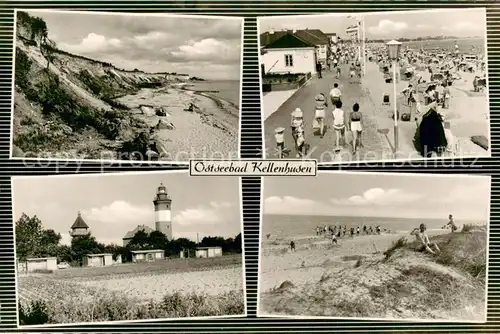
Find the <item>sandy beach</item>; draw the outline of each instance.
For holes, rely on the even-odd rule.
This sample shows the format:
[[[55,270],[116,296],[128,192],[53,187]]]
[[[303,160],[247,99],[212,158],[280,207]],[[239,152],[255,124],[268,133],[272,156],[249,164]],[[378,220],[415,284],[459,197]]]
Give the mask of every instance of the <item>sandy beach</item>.
[[[156,129],[156,136],[164,152],[159,152],[164,160],[182,161],[190,158],[215,157],[219,154],[237,154],[238,136],[238,110],[228,102],[216,97],[186,89],[179,85],[172,85],[165,88],[153,89],[141,89],[136,95],[126,95],[116,100],[124,104],[139,118],[143,120],[151,127],[157,125],[159,120],[172,123],[176,128],[170,129]],[[141,111],[140,105],[150,106],[154,108],[163,107],[167,112],[167,116],[158,116],[153,113],[148,114]],[[198,107],[191,111],[187,110],[191,103]]]
[[[474,77],[473,73],[460,72],[460,79],[454,81],[450,89],[451,98],[449,109],[438,108],[438,112],[444,115],[446,121],[449,121],[457,146],[456,156],[488,156],[489,152],[471,141],[471,137],[482,135],[489,139],[489,107],[486,92],[477,93],[472,91],[473,87],[472,82]],[[375,62],[366,62],[366,74],[363,80],[363,85],[371,97],[374,107],[377,111],[374,118],[379,128],[385,128],[391,130],[393,126],[392,112],[393,106],[383,106],[381,102],[384,94],[389,95],[392,102],[392,83],[384,83],[383,74]],[[415,122],[399,122],[400,134],[399,152],[402,157],[413,156],[419,156],[413,144],[416,127]],[[400,95],[398,101],[398,107],[402,113],[410,112],[404,101],[404,98]],[[396,83],[398,94],[408,87],[409,81],[401,80]],[[428,71],[417,71],[425,81],[430,82],[430,75]]]
[[[262,257],[260,271],[260,314],[369,318],[416,319],[443,319],[456,320],[460,319],[479,320],[484,316],[484,310],[477,309],[485,306],[476,302],[473,309],[465,307],[451,310],[441,305],[428,309],[420,309],[421,305],[407,297],[402,303],[388,302],[387,297],[388,289],[394,285],[406,291],[404,277],[411,271],[420,271],[424,275],[432,275],[424,271],[441,274],[470,286],[469,277],[454,268],[445,266],[429,260],[428,255],[419,252],[406,250],[388,260],[383,253],[402,237],[406,237],[409,243],[416,239],[408,233],[401,233],[368,235],[341,238],[336,246],[325,236],[313,236],[294,239],[296,250],[291,252],[289,245],[290,240],[270,238],[262,242]],[[450,234],[449,230],[436,230],[428,230],[429,237],[446,237]],[[421,289],[421,293],[427,293],[428,286],[415,285],[414,289]],[[393,295],[401,295],[397,287]],[[475,285],[473,291],[481,291]]]

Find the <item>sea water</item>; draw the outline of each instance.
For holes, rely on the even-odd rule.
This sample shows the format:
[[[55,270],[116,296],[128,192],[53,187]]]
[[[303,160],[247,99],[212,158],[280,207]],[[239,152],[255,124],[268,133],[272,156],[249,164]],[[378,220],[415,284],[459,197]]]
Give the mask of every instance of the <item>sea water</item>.
[[[239,107],[240,97],[240,82],[235,80],[230,80],[226,81],[199,81],[190,83],[188,88],[192,90],[201,91],[218,91],[218,93],[208,93],[214,96],[218,97],[235,105]]]

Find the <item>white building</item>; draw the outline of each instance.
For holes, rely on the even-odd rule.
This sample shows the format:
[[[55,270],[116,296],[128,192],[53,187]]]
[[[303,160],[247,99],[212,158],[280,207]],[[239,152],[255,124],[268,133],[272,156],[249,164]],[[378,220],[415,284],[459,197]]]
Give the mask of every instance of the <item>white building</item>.
[[[261,35],[261,56],[260,58],[262,70],[262,74],[285,74],[312,73],[316,73],[316,66],[317,58],[315,46],[310,43],[299,38],[292,33],[288,32],[277,32],[271,31]],[[266,40],[272,41],[268,44]]]
[[[165,258],[164,251],[160,249],[161,250],[139,250],[131,251],[132,255],[132,262],[153,262],[158,260],[162,260]]]
[[[220,247],[200,247],[196,248],[195,256],[198,258],[209,258],[222,256],[222,248]]]
[[[270,73],[282,74],[291,73],[295,74],[300,73],[316,73],[316,63],[327,65],[330,52],[330,40],[324,33],[317,29],[311,30],[307,29],[305,30],[281,31],[275,31],[271,30],[260,35],[261,56],[260,58],[263,74]]]
[[[91,267],[96,267],[109,266],[114,264],[113,258],[112,254],[111,254],[105,253],[107,254],[89,254],[85,256],[84,261],[84,265]]]
[[[44,258],[27,258],[26,261],[18,261],[18,273],[26,273],[38,271],[54,271],[58,269],[57,264],[57,257],[46,257]]]

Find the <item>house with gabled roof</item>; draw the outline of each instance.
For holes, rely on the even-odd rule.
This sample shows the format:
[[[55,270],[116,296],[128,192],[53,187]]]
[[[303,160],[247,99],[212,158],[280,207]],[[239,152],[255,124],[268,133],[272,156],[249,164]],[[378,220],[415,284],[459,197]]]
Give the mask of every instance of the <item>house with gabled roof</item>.
[[[155,231],[155,230],[146,225],[138,225],[134,230],[128,231],[122,239],[123,245],[123,247],[127,246],[128,243],[133,239],[137,232],[141,231],[147,234],[151,234],[150,233]]]
[[[262,74],[271,73],[316,73],[316,62],[326,65],[329,57],[330,43],[329,38],[321,31],[317,29],[306,29],[304,30],[292,30],[276,31],[272,30],[265,32],[260,35],[261,58],[261,66]]]

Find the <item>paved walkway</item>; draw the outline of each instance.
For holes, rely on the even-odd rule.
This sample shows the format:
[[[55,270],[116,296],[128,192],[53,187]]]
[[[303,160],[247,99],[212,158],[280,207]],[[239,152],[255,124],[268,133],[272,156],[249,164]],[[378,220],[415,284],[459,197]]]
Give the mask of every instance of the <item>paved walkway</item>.
[[[263,98],[262,112],[262,116],[264,121],[271,115],[278,110],[280,106],[292,96],[298,89],[293,90],[279,91],[264,93]]]
[[[289,158],[295,158],[296,153],[290,128],[290,114],[297,106],[304,112],[306,141],[310,148],[306,158],[316,159],[320,162],[334,162],[376,160],[387,159],[387,150],[381,140],[381,136],[378,130],[373,103],[369,93],[360,83],[350,82],[347,65],[342,65],[342,74],[340,79],[336,79],[332,72],[324,72],[321,79],[315,77],[282,105],[279,109],[265,120],[264,125],[266,158],[277,158],[277,153],[275,149],[274,129],[281,126],[286,128],[285,137],[286,146],[291,150]],[[312,124],[314,117],[314,96],[321,92],[327,95],[337,81],[343,94],[342,99],[344,105],[343,110],[352,111],[352,105],[356,102],[360,104],[360,110],[363,114],[364,129],[362,139],[364,146],[354,157],[349,146],[339,152],[335,152],[335,133],[331,130],[332,119],[330,103],[326,119],[327,128],[323,139],[312,134]]]
[[[306,158],[316,159],[321,162],[364,161],[403,159],[409,160],[422,158],[413,145],[413,140],[417,127],[416,122],[398,122],[398,148],[395,156],[394,151],[393,88],[392,83],[385,82],[377,64],[373,62],[367,62],[365,75],[362,79],[362,83],[351,83],[347,75],[347,64],[342,67],[342,77],[337,80],[331,72],[325,72],[322,79],[315,77],[305,86],[298,91],[281,105],[276,111],[265,119],[264,125],[266,158],[277,158],[274,128],[282,126],[286,128],[285,139],[286,146],[291,150],[289,158],[295,158],[296,154],[289,125],[291,112],[298,107],[304,112],[306,142],[311,146]],[[328,94],[335,82],[338,82],[343,95],[343,109],[350,112],[354,103],[359,102],[363,116],[363,129],[362,140],[364,148],[360,149],[354,157],[350,152],[350,146],[339,152],[333,150],[335,143],[335,134],[332,130],[331,104],[328,109],[326,121],[327,127],[323,140],[312,134],[312,123],[314,116],[314,96],[321,92]],[[440,110],[451,124],[451,129],[460,147],[456,156],[488,156],[489,152],[471,142],[470,135],[484,135],[488,137],[488,108],[485,96],[472,96],[470,92],[459,86],[457,81],[457,88],[451,86],[451,93],[452,97],[449,109]],[[401,113],[410,112],[401,95],[396,102]],[[401,80],[397,84],[398,95],[408,85],[408,81]],[[390,98],[390,106],[382,103],[384,94],[388,94]]]

